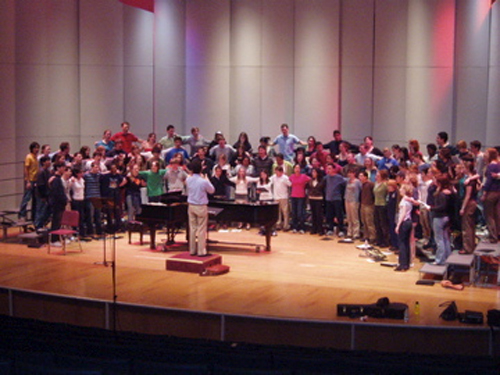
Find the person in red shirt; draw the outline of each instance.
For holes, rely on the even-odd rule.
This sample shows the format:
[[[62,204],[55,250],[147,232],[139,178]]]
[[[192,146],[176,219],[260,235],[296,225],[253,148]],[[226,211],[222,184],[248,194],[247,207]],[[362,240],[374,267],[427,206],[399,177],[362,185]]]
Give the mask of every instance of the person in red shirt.
[[[320,163],[323,169],[326,169],[326,165],[328,164],[327,156],[330,155],[330,150],[325,150],[323,144],[320,142],[316,142],[316,150],[313,154],[312,152],[311,158],[316,158]]]
[[[142,142],[144,141],[140,139],[130,132],[130,124],[127,122],[122,122],[121,127],[122,131],[115,134],[111,137],[111,140],[115,142],[118,140],[121,140],[123,145],[123,149],[127,154],[131,152],[133,143],[138,142]]]

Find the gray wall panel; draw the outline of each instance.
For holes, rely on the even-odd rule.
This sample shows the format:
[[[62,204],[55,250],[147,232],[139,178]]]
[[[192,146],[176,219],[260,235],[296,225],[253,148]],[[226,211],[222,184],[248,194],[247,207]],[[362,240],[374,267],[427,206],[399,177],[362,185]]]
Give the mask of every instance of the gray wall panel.
[[[368,135],[372,135],[372,120],[373,100],[372,85],[373,69],[370,67],[348,66],[342,68],[342,127],[341,129],[344,139],[357,143],[361,142],[364,136]],[[383,96],[380,97],[384,100]]]
[[[124,120],[129,121],[134,128],[134,134],[143,138],[153,130],[153,70],[152,66],[126,66],[124,69]]]
[[[366,0],[357,0],[353,2],[342,2],[342,20],[341,43],[342,47],[341,60],[341,72],[342,78],[340,90],[341,100],[341,129],[344,139],[357,143],[359,143],[365,135],[372,135],[373,113],[373,70],[374,50],[373,46],[374,34],[374,1]]]
[[[159,135],[164,135],[166,125],[171,124],[176,125],[178,133],[186,135],[191,124],[186,124],[185,114],[186,90],[186,77],[185,70],[186,56],[185,3],[180,0],[160,0],[155,2],[154,29],[154,62],[153,81],[154,89],[153,100],[154,122],[153,130]]]
[[[479,139],[486,145],[491,147],[499,145],[500,141],[500,101],[500,66],[495,66],[490,68],[489,75],[490,80],[488,98],[488,107],[487,126],[484,138],[480,138],[479,135],[474,137],[474,139]]]
[[[292,133],[295,133],[294,112],[294,14],[294,2],[290,0],[275,2],[263,1],[262,38],[262,95],[261,99],[262,107],[261,134],[271,136],[272,140],[280,131],[279,126],[283,123],[288,123]]]
[[[440,131],[446,131],[450,136],[452,133],[453,111],[453,88],[452,86],[453,68],[447,68],[410,67],[407,72],[407,80],[405,140],[412,138],[416,138],[422,143],[435,142],[436,134]]]
[[[455,132],[456,140],[461,140],[486,139],[486,131],[488,100],[488,91],[487,87],[488,77],[488,69],[485,67],[456,67],[457,103],[456,128]]]
[[[80,21],[80,64],[85,65],[122,65],[124,52],[123,31],[123,5],[118,1],[86,0],[79,2]]]
[[[15,49],[16,29],[15,30],[16,13],[15,0],[0,0],[0,18],[3,22],[0,22],[0,33],[1,37],[0,50],[0,64],[7,64],[5,63],[13,64],[15,61]]]
[[[500,7],[494,5],[489,13],[488,17],[490,18],[490,25],[491,29],[489,35],[489,54],[490,56],[489,61],[490,65],[496,66],[500,66]]]
[[[375,66],[392,66],[399,67],[406,66],[407,62],[408,17],[408,0],[377,0],[374,5],[375,17]]]
[[[280,133],[280,125],[283,123],[288,123],[292,133],[295,133],[294,116],[294,96],[293,92],[294,84],[294,69],[291,67],[268,67],[264,66],[262,69],[262,111],[261,134],[270,136],[273,138]]]
[[[17,136],[20,140],[37,136],[47,136],[47,131],[46,126],[48,119],[49,106],[47,93],[49,84],[48,75],[49,74],[47,65],[21,65],[16,67],[16,130]],[[24,151],[18,155],[23,157],[25,153]]]
[[[374,39],[374,0],[355,0],[353,1],[346,1],[342,2],[341,15],[342,33],[341,31],[342,43],[342,49],[341,62],[342,66],[354,66],[369,67],[373,65]]]
[[[261,134],[260,128],[261,118],[261,67],[234,67],[231,71],[230,122],[231,130],[231,138],[227,141],[233,144],[237,140],[239,133],[243,131],[247,133],[252,141],[252,146],[256,147],[259,138]]]
[[[154,53],[153,49],[154,35],[154,25],[155,17],[153,13],[128,6],[125,6],[123,14],[123,38],[124,42],[123,49],[123,57],[125,65],[145,66],[153,66],[153,59]]]
[[[455,82],[456,92],[456,121],[454,133],[457,140],[462,139],[469,140],[479,138],[483,139],[486,134],[487,121],[488,71],[489,39],[490,18],[488,14],[490,9],[488,2],[459,0],[457,11]]]
[[[120,124],[123,120],[124,108],[123,95],[124,91],[123,72],[123,67],[119,66],[82,66],[80,70],[81,82],[81,131],[83,137],[87,136],[92,137],[97,140],[101,139],[104,129],[111,129],[113,133],[120,131]],[[134,123],[130,131],[135,132]]]
[[[295,104],[294,108],[295,112],[294,118],[295,128],[295,134],[305,141],[309,135],[313,135],[319,140],[331,139],[333,130],[338,128],[339,94],[339,71],[338,67],[297,67],[294,72],[295,76],[295,93],[294,98]]]
[[[183,134],[189,130],[184,128],[185,123],[186,91],[185,82],[186,68],[178,66],[161,66],[163,67],[154,66],[154,77],[153,81],[154,87],[154,126],[153,130],[158,134],[164,135],[167,124],[174,124],[178,133]]]
[[[294,53],[294,14],[295,12],[293,0],[284,0],[280,1],[263,1],[262,32],[262,66],[292,66]]]
[[[263,36],[262,27],[262,1],[248,0],[243,0],[231,3],[231,20],[230,57],[232,66],[253,66],[251,67],[261,66],[262,62],[262,40]]]
[[[485,140],[487,145],[492,146],[497,145],[500,141],[500,85],[500,8],[497,3],[492,9],[490,13],[491,26],[490,39],[490,55],[488,77],[488,102],[487,119]]]
[[[203,129],[203,134],[210,134],[218,130],[222,130],[228,139],[232,138],[230,122],[230,1],[209,2],[196,0],[187,3],[186,14],[186,39],[186,122],[189,126],[203,122],[209,124],[208,130]]]
[[[447,131],[452,142],[453,116],[453,92],[454,88],[453,75],[454,47],[455,4],[454,0],[442,0],[431,2],[423,0],[409,2],[407,51],[408,61],[406,103],[406,139],[417,138],[423,143],[434,142],[436,133],[440,131]]]
[[[231,64],[230,89],[230,121],[231,133],[230,144],[235,142],[240,132],[245,131],[253,141],[252,144],[255,148],[261,133],[262,104],[261,99],[262,71],[261,67],[262,49],[262,1],[245,0],[231,3],[231,37],[230,44]]]
[[[455,37],[457,42],[456,45],[456,64],[459,66],[472,66],[477,67],[486,65],[488,58],[488,50],[490,19],[489,15],[490,9],[490,2],[479,0],[457,0],[457,28]]]
[[[230,128],[229,102],[230,102],[229,94],[230,76],[228,67],[220,67],[209,66],[205,67],[188,67],[186,72],[187,76],[187,85],[186,92],[187,96],[186,105],[186,123],[192,126],[199,126],[206,136],[212,134],[216,131],[222,131],[228,140],[234,138]]]
[[[295,12],[295,53],[294,61],[295,65],[294,76],[294,112],[295,134],[304,140],[310,135],[314,135],[319,139],[327,139],[331,136],[333,129],[339,128],[339,79],[340,21],[339,16],[340,8],[339,1],[314,0],[316,1],[297,1]]]

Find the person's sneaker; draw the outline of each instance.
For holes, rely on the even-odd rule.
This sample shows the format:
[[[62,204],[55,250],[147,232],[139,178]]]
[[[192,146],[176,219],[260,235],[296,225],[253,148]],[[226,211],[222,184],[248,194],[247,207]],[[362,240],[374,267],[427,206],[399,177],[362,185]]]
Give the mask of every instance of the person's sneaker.
[[[341,232],[341,230],[338,234],[339,237],[344,237],[345,236],[344,232]]]
[[[292,233],[297,233],[297,231],[298,230],[294,229],[293,228]]]
[[[333,231],[329,230],[330,231],[327,231],[326,235],[328,236],[332,236],[333,235]]]
[[[275,231],[273,231],[271,235],[271,236],[276,237],[277,236],[277,232]]]
[[[55,241],[57,242],[52,242],[51,245],[53,247],[62,247],[62,245],[60,241]]]
[[[300,230],[299,232],[300,234],[304,234],[306,232],[304,230]]]

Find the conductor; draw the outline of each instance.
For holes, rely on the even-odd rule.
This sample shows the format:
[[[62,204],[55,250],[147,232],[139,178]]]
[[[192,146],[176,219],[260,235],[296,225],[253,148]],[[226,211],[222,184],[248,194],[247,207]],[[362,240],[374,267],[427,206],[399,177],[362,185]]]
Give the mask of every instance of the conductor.
[[[213,194],[215,190],[213,186],[208,179],[200,174],[202,169],[201,162],[195,160],[189,165],[193,175],[188,177],[186,181],[189,225],[189,249],[190,255],[194,256],[203,257],[208,255],[206,248],[206,244],[208,217],[208,194]]]

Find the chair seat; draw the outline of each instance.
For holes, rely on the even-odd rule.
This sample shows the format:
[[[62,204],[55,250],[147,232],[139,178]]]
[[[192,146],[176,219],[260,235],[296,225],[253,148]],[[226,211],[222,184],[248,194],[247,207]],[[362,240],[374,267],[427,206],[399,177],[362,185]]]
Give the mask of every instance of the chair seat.
[[[64,229],[60,229],[58,230],[52,231],[48,234],[53,235],[61,235],[65,236],[66,235],[70,235],[78,233],[76,230]]]
[[[78,235],[78,231],[71,228],[79,226],[79,211],[64,211],[61,220],[61,228],[49,232],[48,252],[50,255],[52,236],[61,236],[63,240],[62,243],[63,253],[66,254],[66,244],[65,237],[70,236],[75,236],[79,246],[80,252],[84,252],[83,251],[80,240]]]

